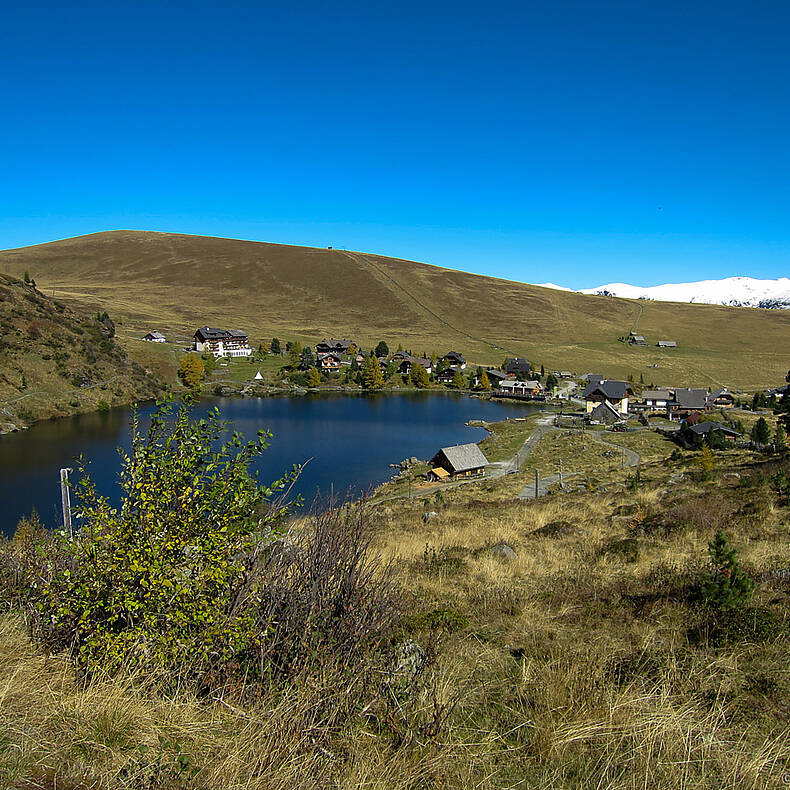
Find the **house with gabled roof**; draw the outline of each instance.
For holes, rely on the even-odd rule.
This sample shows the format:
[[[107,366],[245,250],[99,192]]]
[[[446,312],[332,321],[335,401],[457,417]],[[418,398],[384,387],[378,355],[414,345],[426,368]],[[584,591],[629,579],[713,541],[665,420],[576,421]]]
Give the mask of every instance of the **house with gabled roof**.
[[[443,362],[446,362],[449,366],[463,370],[466,368],[466,359],[458,352],[450,351],[441,358]]]
[[[673,392],[673,399],[669,405],[670,411],[677,413],[690,413],[694,411],[703,411],[707,408],[708,390],[699,388],[676,388]]]
[[[508,358],[505,363],[504,370],[507,374],[518,376],[519,374],[524,375],[529,375],[532,371],[532,364],[525,359],[517,357],[515,358]]]
[[[587,413],[591,413],[598,403],[608,402],[622,415],[628,415],[629,397],[633,394],[632,385],[627,382],[606,379],[599,382],[591,382],[585,389],[581,397],[586,401]]]
[[[325,352],[317,354],[317,366],[319,370],[334,372],[340,370],[342,362],[342,355],[337,352]]]
[[[448,476],[452,479],[466,478],[483,476],[489,463],[477,444],[470,443],[441,448],[429,463],[431,469],[428,473],[428,479],[444,479]],[[437,470],[443,470],[444,475]]]
[[[148,342],[165,343],[166,339],[162,333],[158,331],[153,331],[146,334],[142,339],[143,340]]]
[[[589,412],[589,418],[591,422],[597,422],[606,425],[611,425],[622,421],[624,416],[620,411],[607,401],[602,401]]]
[[[333,352],[343,354],[347,354],[351,346],[356,344],[351,340],[345,339],[325,339],[316,345],[315,349],[317,354]]]
[[[252,355],[252,350],[249,345],[249,341],[247,333],[241,330],[225,330],[206,326],[197,330],[194,335],[194,350],[198,352],[209,353],[216,357],[247,357]]]

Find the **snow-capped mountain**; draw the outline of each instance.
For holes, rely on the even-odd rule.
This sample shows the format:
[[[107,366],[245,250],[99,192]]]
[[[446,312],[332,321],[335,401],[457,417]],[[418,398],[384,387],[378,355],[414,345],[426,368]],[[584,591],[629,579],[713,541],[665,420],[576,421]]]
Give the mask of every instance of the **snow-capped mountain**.
[[[648,287],[635,286],[623,283],[614,283],[577,291],[584,294],[602,294],[632,299],[713,304],[781,309],[790,309],[790,278],[760,279],[745,277],[731,277],[718,280],[709,280],[687,283],[667,284]],[[542,286],[567,291],[573,290],[551,283],[546,283]]]

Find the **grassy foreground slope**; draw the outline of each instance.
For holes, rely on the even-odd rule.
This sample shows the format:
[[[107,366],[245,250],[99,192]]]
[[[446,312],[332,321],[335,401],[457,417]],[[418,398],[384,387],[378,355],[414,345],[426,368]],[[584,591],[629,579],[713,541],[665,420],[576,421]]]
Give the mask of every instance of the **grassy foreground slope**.
[[[103,405],[112,406],[155,397],[159,391],[157,380],[129,358],[126,352],[113,338],[110,327],[90,316],[78,313],[20,280],[0,275],[0,431],[28,424],[36,419],[95,410]]]
[[[643,375],[646,381],[761,388],[780,382],[789,365],[786,341],[790,338],[790,312],[625,300],[568,293],[408,261],[360,253],[197,236],[117,230],[0,252],[0,269],[20,277],[27,269],[45,289],[54,289],[57,297],[108,310],[131,336],[158,327],[180,340],[205,323],[246,329],[255,340],[277,336],[312,341],[323,336],[349,336],[368,346],[382,338],[421,351],[460,349],[477,363],[500,363],[506,353],[524,355],[552,367],[582,372],[593,370],[611,376]],[[648,338],[649,348],[629,348],[616,339],[635,327]],[[656,349],[657,339],[676,339],[681,346],[673,351]],[[534,277],[555,278],[556,272],[534,268]]]

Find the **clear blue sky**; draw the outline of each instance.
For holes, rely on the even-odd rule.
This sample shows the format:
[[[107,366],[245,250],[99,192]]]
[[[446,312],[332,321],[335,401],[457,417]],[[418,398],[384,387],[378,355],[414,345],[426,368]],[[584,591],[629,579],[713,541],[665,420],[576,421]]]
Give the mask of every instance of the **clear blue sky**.
[[[576,288],[623,280],[645,285],[740,274],[770,278],[790,274],[790,7],[786,1],[608,2],[559,0],[326,3],[214,2],[30,3],[0,9],[0,248],[19,246],[101,230],[127,228],[181,232],[364,250],[530,282],[553,281]]]

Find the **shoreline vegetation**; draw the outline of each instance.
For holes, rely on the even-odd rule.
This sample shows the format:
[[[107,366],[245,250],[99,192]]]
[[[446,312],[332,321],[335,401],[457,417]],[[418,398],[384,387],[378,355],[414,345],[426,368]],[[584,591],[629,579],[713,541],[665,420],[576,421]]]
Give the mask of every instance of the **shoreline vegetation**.
[[[217,461],[200,448],[219,429],[182,419],[177,430],[160,421],[154,443],[144,437],[127,463],[127,503],[117,514],[83,490],[92,529],[65,543],[27,521],[0,551],[0,668],[5,681],[0,702],[0,783],[11,788],[176,788],[180,790],[333,788],[582,788],[779,788],[790,770],[788,651],[790,639],[790,461],[785,450],[738,448],[685,450],[654,430],[602,434],[554,428],[536,415],[489,425],[488,451],[503,464],[538,427],[548,429],[522,461],[548,472],[559,455],[578,476],[535,500],[518,497],[522,472],[435,491],[427,497],[331,504],[322,512],[282,512],[277,483],[259,492],[244,474],[244,459],[265,450],[265,440],[231,439]],[[148,518],[159,525],[155,541],[137,541]],[[623,466],[616,446],[638,454],[639,467]],[[157,448],[190,446],[188,459]]]

